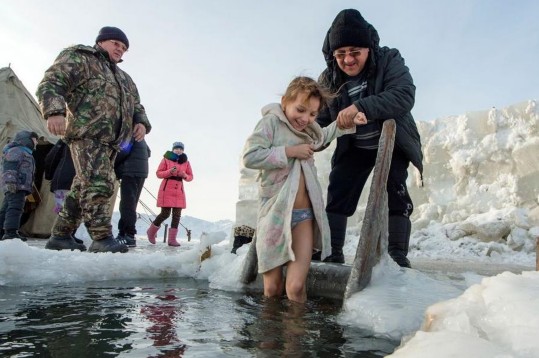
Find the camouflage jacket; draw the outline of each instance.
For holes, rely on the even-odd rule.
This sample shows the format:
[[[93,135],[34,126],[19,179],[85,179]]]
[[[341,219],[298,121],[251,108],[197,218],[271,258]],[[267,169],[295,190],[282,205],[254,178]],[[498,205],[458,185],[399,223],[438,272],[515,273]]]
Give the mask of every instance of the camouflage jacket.
[[[141,104],[137,88],[130,76],[109,60],[108,54],[97,45],[93,47],[78,45],[63,50],[56,59],[52,66],[46,71],[43,79],[38,86],[37,93],[42,114],[45,119],[52,115],[62,114],[66,116],[67,124],[65,138],[67,142],[78,138],[93,139],[103,144],[112,146],[118,150],[122,144],[129,142],[132,136],[134,124],[141,123],[146,127],[147,134],[152,128],[145,113],[145,109]]]

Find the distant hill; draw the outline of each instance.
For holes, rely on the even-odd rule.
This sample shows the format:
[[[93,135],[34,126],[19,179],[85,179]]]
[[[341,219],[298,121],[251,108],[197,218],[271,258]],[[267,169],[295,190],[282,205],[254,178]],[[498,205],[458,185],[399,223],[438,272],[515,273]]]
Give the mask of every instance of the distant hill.
[[[187,229],[191,230],[192,239],[198,239],[203,232],[216,232],[221,231],[225,232],[227,236],[231,234],[232,229],[235,223],[229,220],[222,220],[215,222],[211,222],[193,217],[189,216],[182,216],[179,229],[179,237],[184,238],[187,236],[186,231],[181,225],[185,226]],[[146,231],[153,218],[144,213],[139,213],[139,218],[137,221],[137,236],[146,236]],[[117,227],[120,216],[119,212],[114,212],[112,218],[113,231],[116,236],[117,233]],[[163,237],[165,223],[170,229],[170,223],[171,219],[169,218],[163,223],[162,227],[158,233],[158,237]]]

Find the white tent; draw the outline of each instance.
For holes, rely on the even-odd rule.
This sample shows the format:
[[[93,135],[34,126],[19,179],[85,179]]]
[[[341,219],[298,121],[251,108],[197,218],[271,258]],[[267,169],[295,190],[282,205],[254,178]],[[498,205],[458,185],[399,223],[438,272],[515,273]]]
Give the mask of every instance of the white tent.
[[[10,141],[19,130],[29,130],[37,133],[40,137],[34,154],[36,165],[36,173],[34,182],[39,191],[41,198],[41,202],[36,209],[23,215],[22,224],[20,230],[22,234],[31,237],[49,237],[57,215],[53,211],[55,203],[53,194],[50,190],[50,181],[44,179],[44,163],[46,155],[60,137],[51,135],[46,127],[46,122],[42,117],[39,106],[34,98],[19,79],[10,67],[0,68],[0,150]],[[111,201],[111,217],[118,188],[118,182],[116,182],[115,191]],[[4,198],[0,189],[0,200]]]
[[[36,171],[35,184],[40,192],[42,201],[36,209],[23,217],[22,233],[32,237],[46,237],[50,235],[50,231],[54,222],[56,215],[53,211],[54,201],[54,195],[49,191],[50,182],[43,179],[44,167],[44,158],[52,146],[59,138],[51,135],[47,130],[45,121],[42,117],[37,103],[33,96],[28,91],[10,67],[0,68],[0,149],[4,147],[14,136],[19,130],[28,130],[36,132],[40,137],[34,156],[36,160]],[[0,192],[0,199],[4,194]]]

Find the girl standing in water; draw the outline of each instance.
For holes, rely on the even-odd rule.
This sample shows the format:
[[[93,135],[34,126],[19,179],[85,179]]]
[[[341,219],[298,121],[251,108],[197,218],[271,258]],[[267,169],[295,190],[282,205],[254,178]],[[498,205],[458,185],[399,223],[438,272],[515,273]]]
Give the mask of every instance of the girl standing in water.
[[[256,245],[259,273],[263,273],[264,295],[270,297],[282,295],[284,288],[290,301],[306,302],[306,280],[310,265],[313,249],[320,250],[324,259],[330,252],[329,229],[321,187],[318,181],[313,156],[314,152],[326,146],[335,138],[344,134],[355,133],[355,125],[347,129],[337,128],[337,121],[322,129],[315,121],[316,116],[332,95],[315,81],[308,77],[297,77],[289,85],[280,103],[269,104],[262,109],[263,116],[246,142],[243,153],[243,160],[245,167],[260,170],[259,179],[259,202]],[[354,121],[355,124],[365,124],[366,119],[359,115]],[[286,265],[286,283],[283,274],[283,265]]]

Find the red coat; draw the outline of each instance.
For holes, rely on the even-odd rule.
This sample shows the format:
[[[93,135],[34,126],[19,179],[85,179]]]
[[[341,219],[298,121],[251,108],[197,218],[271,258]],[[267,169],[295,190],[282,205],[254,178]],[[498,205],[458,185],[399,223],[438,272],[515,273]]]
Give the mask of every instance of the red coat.
[[[183,184],[184,181],[192,181],[193,175],[189,160],[181,164],[169,159],[163,158],[157,169],[156,174],[158,178],[163,178],[158,194],[157,203],[157,207],[186,208],[186,199]],[[173,173],[172,168],[176,166],[177,170]],[[182,175],[182,180],[176,180]]]

